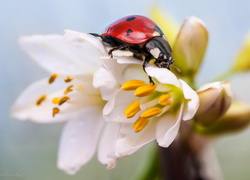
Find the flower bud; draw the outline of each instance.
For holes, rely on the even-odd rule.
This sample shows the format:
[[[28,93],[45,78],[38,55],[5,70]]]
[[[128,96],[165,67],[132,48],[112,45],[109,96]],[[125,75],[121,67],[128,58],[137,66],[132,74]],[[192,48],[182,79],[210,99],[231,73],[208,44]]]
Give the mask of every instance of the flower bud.
[[[187,76],[193,78],[196,74],[200,67],[202,60],[204,56],[208,41],[208,33],[204,23],[199,19],[195,17],[190,17],[185,20],[180,29],[173,47],[173,54],[175,61],[175,65],[179,70],[180,68],[180,72],[179,72],[181,76]]]
[[[232,91],[231,86],[229,82],[225,81],[226,82],[215,82],[204,86],[199,90],[197,92],[198,95],[200,100],[200,105],[196,114],[194,118],[198,123],[204,126],[208,126],[215,122],[227,111],[231,104],[232,100]]]
[[[233,69],[236,72],[242,72],[250,70],[250,32],[249,35],[248,35],[244,44],[238,55],[234,64]]]
[[[241,130],[244,128],[248,127],[248,126],[250,122],[250,107],[248,104],[238,101],[233,101],[232,104],[228,110],[223,117],[222,117],[215,123],[209,127],[204,128],[204,127],[199,129],[198,132],[203,133],[201,134],[211,135],[222,134],[234,132]]]

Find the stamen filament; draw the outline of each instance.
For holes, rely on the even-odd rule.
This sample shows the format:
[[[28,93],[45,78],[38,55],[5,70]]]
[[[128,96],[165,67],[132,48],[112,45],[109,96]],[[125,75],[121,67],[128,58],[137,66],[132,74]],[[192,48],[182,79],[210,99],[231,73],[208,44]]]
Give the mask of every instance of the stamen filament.
[[[134,123],[132,127],[136,133],[137,133],[144,129],[150,120],[149,118],[145,118],[139,117],[135,123]]]
[[[152,99],[151,101],[147,101],[144,103],[143,104],[141,100],[141,105],[140,106],[141,110],[145,110],[151,107],[153,107],[158,104],[158,99],[156,98]]]
[[[162,111],[162,109],[157,107],[152,107],[154,108],[151,108],[143,112],[140,116],[140,117],[144,118],[148,118],[153,117],[161,113]]]
[[[140,107],[140,102],[139,101],[135,101],[127,107],[124,112],[124,114],[125,114],[127,118],[131,118],[137,113],[141,110]]]
[[[149,95],[153,93],[154,93],[156,86],[157,88],[156,84],[151,83],[143,86],[138,87],[135,91],[134,94],[134,95],[138,97],[141,97]]]
[[[144,81],[140,80],[131,80],[126,82],[122,85],[121,89],[126,91],[135,90],[139,87],[142,86],[144,86],[146,83]]]
[[[78,86],[74,86],[74,90],[81,91],[85,88],[84,87],[83,85],[76,85]]]

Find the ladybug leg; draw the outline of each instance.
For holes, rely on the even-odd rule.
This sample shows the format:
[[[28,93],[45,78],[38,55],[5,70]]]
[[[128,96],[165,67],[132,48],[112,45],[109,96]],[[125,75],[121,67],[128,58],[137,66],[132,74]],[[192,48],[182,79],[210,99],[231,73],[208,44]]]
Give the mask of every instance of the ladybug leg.
[[[147,74],[146,70],[145,69],[148,64],[152,58],[151,56],[146,56],[146,57],[143,62],[142,66],[145,73]],[[148,75],[149,81],[150,83],[155,84],[153,80],[152,81],[152,77]]]
[[[113,56],[112,52],[117,50],[121,50],[127,47],[123,45],[120,46],[117,46],[112,48],[112,49],[109,50],[108,55],[110,55],[113,60]]]

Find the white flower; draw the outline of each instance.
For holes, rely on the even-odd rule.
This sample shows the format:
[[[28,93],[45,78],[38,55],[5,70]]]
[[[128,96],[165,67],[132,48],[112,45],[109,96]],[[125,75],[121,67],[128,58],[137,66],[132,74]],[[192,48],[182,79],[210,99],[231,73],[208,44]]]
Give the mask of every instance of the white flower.
[[[127,156],[133,153],[146,144],[156,139],[159,145],[163,147],[168,147],[176,137],[178,133],[181,120],[187,120],[192,118],[198,109],[199,103],[199,98],[195,91],[190,88],[185,82],[177,78],[173,73],[166,69],[162,68],[158,68],[152,65],[147,65],[146,70],[147,74],[153,78],[155,84],[149,83],[148,77],[141,67],[141,61],[130,58],[129,60],[119,58],[116,62],[108,63],[104,61],[103,65],[94,75],[94,86],[100,88],[104,99],[109,100],[103,111],[105,118],[110,121],[120,124],[119,134],[115,138],[115,154],[116,158]]]
[[[101,66],[100,57],[107,54],[106,49],[101,40],[88,34],[74,32],[67,30],[64,36],[58,35],[37,35],[20,38],[20,44],[26,53],[52,75],[49,78],[41,80],[29,86],[20,96],[15,103],[12,109],[12,115],[18,119],[27,120],[27,119],[41,123],[46,123],[62,121],[68,121],[63,131],[61,138],[58,156],[58,167],[68,173],[73,175],[84,164],[90,160],[94,154],[97,146],[98,138],[101,137],[99,149],[100,159],[101,163],[108,163],[107,160],[110,160],[107,155],[112,155],[112,136],[105,130],[116,127],[115,123],[105,124],[102,114],[102,109],[105,103],[102,99],[99,90],[93,87],[92,83],[93,77],[93,72]],[[101,130],[105,125],[104,133],[100,136]]]

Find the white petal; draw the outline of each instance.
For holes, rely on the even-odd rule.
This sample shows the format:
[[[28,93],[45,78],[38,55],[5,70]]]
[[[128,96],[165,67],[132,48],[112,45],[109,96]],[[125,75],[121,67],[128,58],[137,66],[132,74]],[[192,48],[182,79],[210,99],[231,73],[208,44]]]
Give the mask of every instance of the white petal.
[[[117,58],[117,63],[122,64],[137,64],[142,65],[143,61],[141,60],[139,60],[135,58],[131,57],[127,57],[123,56],[124,57],[117,57],[116,60]]]
[[[188,120],[192,118],[195,114],[197,111],[199,107],[199,98],[196,92],[187,85],[185,81],[180,80],[181,84],[182,84],[182,88],[184,95],[185,99],[189,100],[188,101],[185,105],[183,115],[183,120]]]
[[[50,86],[48,83],[48,79],[43,79],[32,84],[20,95],[14,104],[12,108],[12,115],[16,118],[23,120],[27,120],[28,119],[34,121],[43,123],[48,122],[55,122],[65,120],[69,117],[67,116],[63,116],[60,114],[54,117],[52,117],[52,110],[55,106],[51,101],[51,97],[48,97],[49,94],[54,94],[56,98],[56,92],[61,89],[63,89],[63,87],[61,83],[57,83],[56,86]],[[46,100],[39,105],[40,106],[36,105],[37,100],[43,95],[47,96]]]
[[[100,88],[103,100],[108,100],[112,98],[117,90],[120,89],[121,85],[125,82],[132,79],[138,79],[148,81],[148,77],[142,69],[141,65],[133,64],[126,65],[124,64],[118,64],[115,60],[111,59],[113,60],[107,59],[109,60],[103,60],[102,63],[103,66],[94,73],[94,78],[93,83],[94,87],[99,88]]]
[[[24,51],[34,60],[38,63],[46,70],[52,73],[67,74],[79,74],[92,72],[100,67],[99,57],[103,54],[88,42],[83,42],[80,44],[75,44],[65,41],[61,35],[33,35],[35,36],[20,37],[19,41]]]
[[[129,57],[133,57],[133,53],[131,51],[123,50],[115,50],[117,51],[113,51],[112,53],[115,58],[123,56]]]
[[[207,89],[213,88],[218,89],[223,89],[225,90],[227,95],[230,96],[234,95],[233,94],[232,88],[230,83],[228,81],[224,81],[220,82],[218,81],[216,82],[208,83],[199,88],[197,91],[203,91]]]
[[[113,90],[118,89],[118,85],[116,81],[114,76],[111,71],[109,71],[105,68],[103,67],[99,69],[94,73],[93,86],[97,88],[100,88],[102,96],[103,99],[106,100],[110,99],[114,94]]]
[[[118,90],[113,98],[107,102],[103,110],[103,112],[105,119],[115,122],[124,123],[134,122],[138,117],[137,116],[128,119],[124,114],[125,109],[137,98],[134,96],[132,91],[126,92],[128,91]]]
[[[198,90],[198,91],[202,91],[210,88],[215,88],[220,89],[221,87],[221,82],[217,82],[219,81],[216,82],[208,83],[201,86]]]
[[[177,87],[181,87],[179,80],[177,78],[172,72],[165,68],[160,68],[153,66],[148,65],[150,66],[146,67],[146,72],[147,72],[149,76],[156,78],[160,83],[167,84],[171,84],[176,86]]]
[[[113,92],[113,97],[108,100],[103,109],[103,114],[105,119],[110,119],[109,115],[112,111],[115,105],[116,100],[115,97],[116,97],[118,92],[119,92],[119,89]],[[107,116],[109,117],[106,117]]]
[[[83,33],[75,31],[69,30],[65,30],[64,39],[69,42],[74,43],[83,43],[84,41],[88,42],[94,47],[99,50],[103,55],[107,54],[107,51],[104,45],[101,40],[101,39],[87,33]]]
[[[123,124],[121,131],[122,134],[126,136],[122,137],[121,136],[118,140],[117,138],[116,149],[116,156],[120,158],[120,157],[124,157],[130,155],[138,150],[142,147],[155,139],[156,131],[156,124],[153,118],[149,123],[141,132],[137,133],[135,133],[133,127],[132,129],[132,124]]]
[[[67,95],[70,99],[65,103],[61,106],[52,103],[52,99],[56,98],[60,98],[64,96],[64,92],[70,84],[63,82],[66,76],[58,75],[57,79],[51,84],[48,83],[48,79],[44,79],[36,82],[30,85],[17,99],[12,108],[12,114],[15,118],[23,120],[30,120],[41,123],[45,123],[61,121],[65,120],[74,119],[83,108],[91,106],[103,106],[104,103],[101,98],[98,90],[93,88],[92,83],[92,75],[80,75],[70,76],[73,78],[72,82],[75,89]],[[53,109],[56,107],[60,108],[60,112],[53,117],[52,115]],[[37,105],[38,100],[44,95],[47,97],[42,101],[40,105]]]
[[[156,134],[156,138],[159,145],[160,146],[164,147],[168,147],[174,140],[176,137],[178,133],[182,117],[183,109],[183,105],[182,105],[179,111],[175,114],[168,114],[165,116],[160,117],[158,120]]]
[[[121,123],[114,123],[108,122],[110,123],[107,123],[102,134],[99,144],[98,149],[98,158],[101,163],[106,164],[108,169],[111,169],[115,167],[117,158],[115,155],[115,140],[118,138],[120,130]]]
[[[97,108],[90,108],[84,110],[77,119],[72,120],[67,123],[64,129],[61,137],[58,155],[58,168],[63,170],[69,174],[75,174],[79,170],[81,166],[88,162],[93,156],[95,152],[98,138],[102,126],[104,122],[101,114],[101,110]]]

